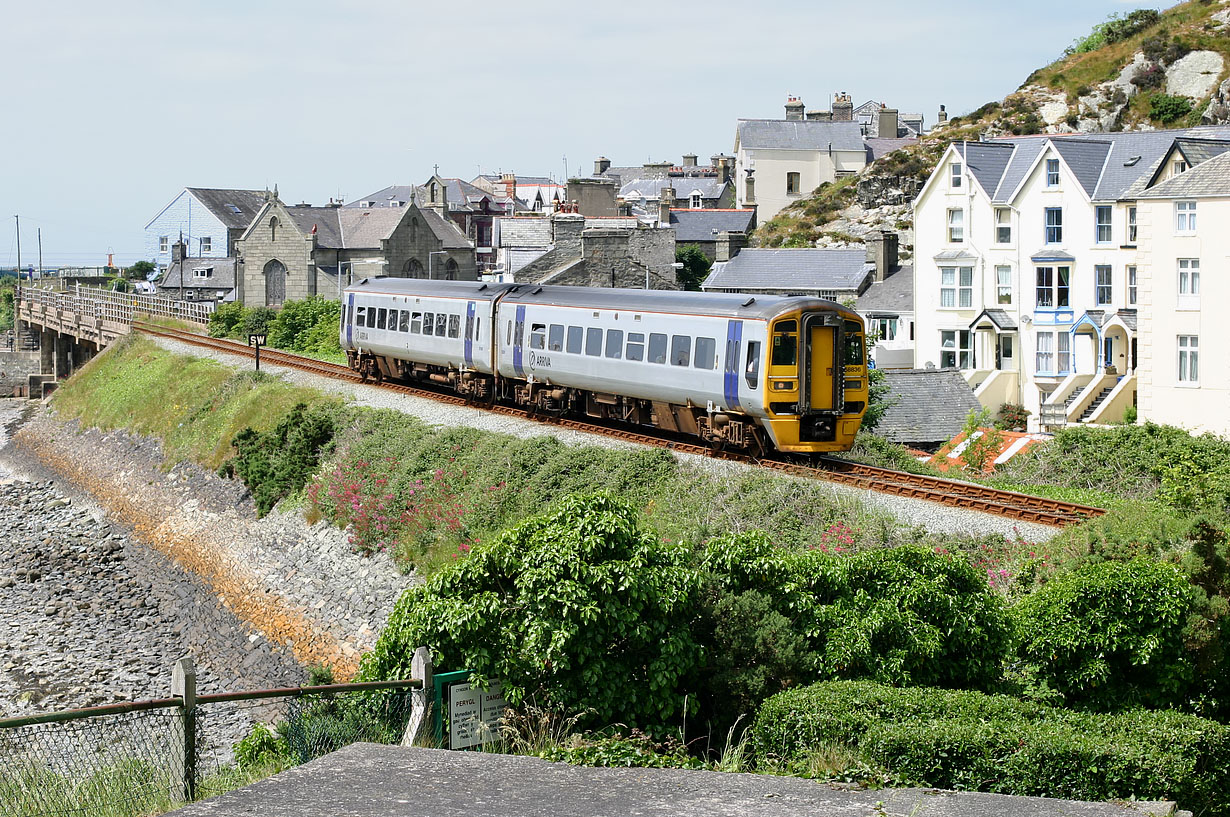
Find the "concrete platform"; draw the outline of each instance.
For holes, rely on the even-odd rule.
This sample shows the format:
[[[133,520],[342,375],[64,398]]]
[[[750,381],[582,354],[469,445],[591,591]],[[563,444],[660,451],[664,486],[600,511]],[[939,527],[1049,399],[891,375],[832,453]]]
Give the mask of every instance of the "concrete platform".
[[[801,815],[836,817],[1133,817],[1179,814],[1170,803],[1111,804],[913,789],[849,792],[799,778],[663,769],[585,768],[518,756],[356,744],[248,787],[174,811],[176,817],[401,817],[414,814],[435,817],[693,817],[781,817]]]

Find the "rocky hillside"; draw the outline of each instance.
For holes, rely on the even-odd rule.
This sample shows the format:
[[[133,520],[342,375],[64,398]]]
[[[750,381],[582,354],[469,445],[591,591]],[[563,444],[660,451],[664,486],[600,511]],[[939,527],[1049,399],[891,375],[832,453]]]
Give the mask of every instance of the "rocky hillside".
[[[935,129],[918,143],[880,158],[861,175],[826,184],[760,226],[752,237],[752,245],[769,247],[856,246],[872,231],[887,229],[899,231],[903,260],[911,256],[913,237],[909,203],[950,142],[964,139],[1044,133],[1072,133],[1182,127],[1230,122],[1230,0],[1189,0],[1161,12],[1147,8],[1113,16],[1071,45],[1060,59],[1032,73],[1015,92]]]

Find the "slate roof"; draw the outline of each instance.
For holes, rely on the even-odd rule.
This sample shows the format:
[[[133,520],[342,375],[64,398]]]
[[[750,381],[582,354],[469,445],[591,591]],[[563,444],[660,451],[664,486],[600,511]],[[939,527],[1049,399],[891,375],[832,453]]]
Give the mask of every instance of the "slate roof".
[[[551,220],[544,217],[534,218],[500,218],[496,220],[494,241],[497,246],[507,248],[544,248],[552,245],[553,231]]]
[[[1162,182],[1139,194],[1138,198],[1175,198],[1217,196],[1230,196],[1230,150],[1213,157],[1166,181]]]
[[[1092,198],[1096,189],[1112,145],[1105,141],[1086,140],[1071,138],[1064,138],[1053,141],[1055,149],[1088,195]]]
[[[1046,146],[1051,143],[1093,201],[1131,200],[1143,195],[1161,162],[1176,143],[1193,164],[1195,155],[1204,156],[1206,162],[1230,150],[1230,145],[1222,146],[1230,137],[1230,126],[1202,126],[1188,129],[1066,135],[1062,134],[1002,138],[981,142],[954,143],[958,153],[964,157],[972,175],[995,202],[1008,202]]]
[[[289,206],[285,208],[300,231],[305,235],[310,234],[314,226],[317,228],[317,246],[327,248],[343,248],[342,232],[338,216],[339,207]]]
[[[912,265],[903,265],[883,281],[873,282],[870,286],[856,301],[855,310],[863,315],[883,314],[888,315],[910,314],[914,312],[913,293],[914,269]]]
[[[750,232],[756,210],[750,209],[742,210],[722,209],[672,209],[670,213],[670,226],[676,229],[676,242],[711,242],[717,240],[717,233],[723,231],[735,231]]]
[[[388,238],[406,214],[405,208],[363,208],[359,209],[341,209],[338,213],[343,245],[347,248],[379,248],[382,240]]]
[[[719,199],[724,193],[728,184],[715,177],[670,177],[647,179],[639,178],[623,183],[618,196],[625,198],[634,192],[643,199],[659,200],[662,188],[673,187],[677,199],[686,199],[695,191],[699,191],[704,199]]]
[[[1179,138],[1175,140],[1178,148],[1191,166],[1195,166],[1224,153],[1230,149],[1230,141],[1226,140],[1190,138]]]
[[[873,161],[898,149],[917,143],[918,139],[913,137],[901,138],[889,138],[869,137],[864,140],[867,148],[868,156],[868,161]]]
[[[875,430],[876,434],[892,441],[908,445],[933,446],[947,441],[961,431],[970,412],[981,407],[971,388],[958,369],[905,370],[885,370],[884,372],[884,381],[890,390],[887,398],[889,405]]]
[[[834,290],[845,291],[858,290],[875,269],[866,259],[866,250],[826,249],[744,249],[730,261],[716,263],[702,285],[703,290],[723,289]]]
[[[231,189],[192,188],[185,188],[229,229],[243,229],[247,227],[266,201],[266,191]]]
[[[1018,328],[1016,322],[1006,310],[998,309],[984,309],[969,326],[973,330],[977,325],[981,323],[984,317],[989,320],[998,330],[1005,331],[1015,330]]]
[[[161,289],[233,289],[236,284],[236,257],[214,258],[190,257],[169,266],[158,284]],[[195,270],[209,268],[213,270],[211,277],[204,279],[194,279]]]
[[[1030,256],[1031,260],[1036,261],[1046,260],[1065,261],[1076,261],[1075,257],[1070,253],[1062,249],[1050,248],[1052,249],[1044,248],[1037,251]]]
[[[858,121],[840,122],[809,120],[776,120],[738,119],[736,142],[745,149],[824,150],[828,149],[857,151],[865,149],[861,126]]]
[[[345,208],[359,208],[363,206],[363,202],[374,202],[373,206],[378,207],[390,206],[392,202],[398,202],[397,206],[407,206],[414,199],[419,202],[424,200],[423,188],[413,185],[394,185],[357,199],[345,205]]]
[[[473,246],[457,226],[450,221],[445,219],[433,210],[419,207],[419,212],[423,217],[426,224],[441,242],[444,249],[467,249]]]

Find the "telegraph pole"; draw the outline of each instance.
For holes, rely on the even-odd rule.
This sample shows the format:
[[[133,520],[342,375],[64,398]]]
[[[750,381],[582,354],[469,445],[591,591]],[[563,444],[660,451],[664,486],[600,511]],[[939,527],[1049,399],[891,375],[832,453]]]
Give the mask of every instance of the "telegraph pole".
[[[42,279],[43,275],[42,253],[41,240],[41,227],[37,228],[38,248],[38,267],[40,280]]]
[[[21,269],[21,256],[20,233],[20,226],[19,215],[14,215],[17,227],[17,265],[18,277],[20,281]]]

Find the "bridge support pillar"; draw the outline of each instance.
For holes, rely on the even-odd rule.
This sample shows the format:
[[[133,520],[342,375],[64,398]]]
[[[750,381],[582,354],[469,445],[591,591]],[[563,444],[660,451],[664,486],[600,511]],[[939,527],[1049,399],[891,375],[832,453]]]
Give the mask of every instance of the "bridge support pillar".
[[[45,375],[54,375],[55,371],[55,354],[57,334],[53,331],[46,329],[42,329],[40,335],[40,342],[39,346],[40,354],[40,372]]]
[[[74,357],[73,350],[76,340],[73,336],[61,333],[56,333],[55,338],[54,367],[54,376],[57,381],[67,378],[72,374]]]

